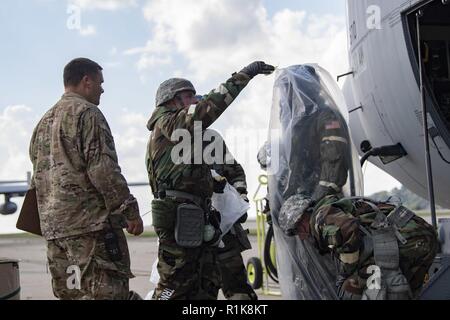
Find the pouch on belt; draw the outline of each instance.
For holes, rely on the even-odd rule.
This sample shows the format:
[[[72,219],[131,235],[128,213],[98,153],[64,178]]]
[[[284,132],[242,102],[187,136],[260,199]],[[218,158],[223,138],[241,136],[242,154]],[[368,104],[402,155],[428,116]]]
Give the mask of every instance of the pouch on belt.
[[[202,208],[194,204],[180,204],[177,209],[177,215],[175,227],[175,239],[178,245],[185,248],[196,248],[200,247],[203,243],[204,230],[205,224],[205,214]]]
[[[170,230],[175,230],[175,224],[177,211],[178,203],[175,202],[169,199],[159,200],[161,199],[156,199],[152,201],[152,225],[156,228],[160,228]]]
[[[252,247],[250,241],[248,237],[248,230],[244,230],[241,224],[239,223],[235,223],[233,227],[233,229],[238,240],[241,246],[241,250],[244,251],[252,249]]]

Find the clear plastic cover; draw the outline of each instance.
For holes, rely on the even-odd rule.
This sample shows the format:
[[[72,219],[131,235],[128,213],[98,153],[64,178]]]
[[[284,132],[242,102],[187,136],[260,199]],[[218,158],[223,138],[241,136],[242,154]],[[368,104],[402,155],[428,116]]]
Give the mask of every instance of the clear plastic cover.
[[[243,200],[239,193],[234,187],[227,183],[224,188],[223,193],[214,193],[211,199],[213,207],[220,213],[221,217],[220,228],[223,236],[229,232],[233,226],[243,215],[247,213],[250,208],[249,203]],[[211,170],[212,176],[215,177],[219,176],[215,170]]]
[[[271,145],[267,149],[267,157],[269,180],[269,194],[271,213],[273,218],[277,257],[278,272],[282,294],[285,299],[302,300],[323,300],[336,299],[336,274],[335,265],[330,255],[321,255],[310,239],[302,241],[298,236],[289,237],[280,228],[278,219],[281,207],[287,199],[301,195],[316,201],[329,194],[338,194],[347,196],[363,194],[362,174],[358,156],[351,140],[348,127],[348,116],[344,98],[339,88],[328,72],[317,65],[299,65],[278,70],[276,76],[270,125],[269,140]]]

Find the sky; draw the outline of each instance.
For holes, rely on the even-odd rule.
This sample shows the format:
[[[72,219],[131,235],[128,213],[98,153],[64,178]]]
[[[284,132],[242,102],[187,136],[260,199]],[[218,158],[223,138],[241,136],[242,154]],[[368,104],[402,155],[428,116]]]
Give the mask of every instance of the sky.
[[[28,145],[34,127],[45,112],[54,105],[63,93],[62,71],[66,63],[77,57],[89,57],[102,65],[105,82],[100,107],[111,126],[123,174],[129,182],[148,181],[144,163],[145,149],[149,134],[146,124],[153,110],[156,90],[161,82],[172,77],[183,77],[192,80],[199,93],[207,93],[252,61],[261,60],[279,67],[312,62],[320,64],[334,76],[348,71],[345,0],[226,0],[4,0],[0,9],[0,180],[24,179],[32,167],[28,155]],[[229,148],[246,171],[250,195],[255,192],[260,171],[256,161],[256,152],[266,139],[272,98],[273,76],[261,77],[252,81],[233,104],[212,127],[224,135]],[[365,170],[365,190],[367,195],[400,186],[396,180],[369,164]],[[150,209],[150,191],[146,188],[132,188],[137,197],[143,214]]]

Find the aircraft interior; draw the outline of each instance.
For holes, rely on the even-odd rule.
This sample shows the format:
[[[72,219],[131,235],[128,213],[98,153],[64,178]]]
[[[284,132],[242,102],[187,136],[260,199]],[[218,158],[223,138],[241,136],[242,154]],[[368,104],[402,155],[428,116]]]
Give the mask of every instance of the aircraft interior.
[[[428,107],[432,113],[433,119],[441,136],[442,136],[450,148],[450,21],[448,17],[450,16],[450,3],[440,0],[435,0],[423,6],[423,15],[420,19],[420,30],[423,64],[424,68],[425,82],[429,96],[427,100]],[[410,14],[407,17],[411,43],[411,47],[415,51],[410,53],[413,57],[417,67],[417,37],[416,18],[415,14]]]

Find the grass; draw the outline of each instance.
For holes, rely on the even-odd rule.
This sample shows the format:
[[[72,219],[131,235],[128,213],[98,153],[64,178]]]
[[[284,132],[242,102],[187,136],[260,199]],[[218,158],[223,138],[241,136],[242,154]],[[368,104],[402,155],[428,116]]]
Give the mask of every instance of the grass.
[[[35,235],[28,233],[23,232],[25,233],[9,234],[0,234],[0,239],[15,238],[15,239],[28,238],[42,238],[42,237]],[[153,231],[146,231],[139,237],[150,238],[156,237],[156,233]],[[125,232],[127,236],[127,237],[131,238],[136,237]]]
[[[0,239],[8,239],[13,238],[17,239],[26,238],[42,238],[42,237],[28,233],[23,232],[25,233],[9,234],[0,234]],[[156,233],[152,230],[147,230],[149,231],[143,231],[145,232],[138,237],[149,238],[155,238],[157,237]],[[250,235],[252,236],[256,236],[256,230],[250,230]],[[134,238],[136,237],[125,232],[127,238]]]
[[[146,238],[153,238],[157,237],[156,233],[153,231],[148,230],[150,231],[145,231],[140,235],[137,237],[133,235],[129,234],[125,231],[126,237],[129,238],[137,238],[141,237]]]
[[[42,237],[29,233],[25,233],[24,231],[24,233],[6,234],[0,234],[0,239],[11,238],[42,238]]]
[[[429,211],[415,211],[416,214],[421,217],[427,217],[431,216],[431,212]],[[441,211],[437,211],[437,216],[450,217],[450,210],[443,210]]]
[[[154,238],[157,237],[156,233],[153,231],[147,230],[149,231],[146,231],[138,237],[150,238]],[[250,236],[255,236],[257,235],[257,231],[253,229],[248,231]],[[135,236],[127,234],[127,238],[135,238]]]

